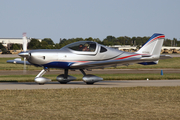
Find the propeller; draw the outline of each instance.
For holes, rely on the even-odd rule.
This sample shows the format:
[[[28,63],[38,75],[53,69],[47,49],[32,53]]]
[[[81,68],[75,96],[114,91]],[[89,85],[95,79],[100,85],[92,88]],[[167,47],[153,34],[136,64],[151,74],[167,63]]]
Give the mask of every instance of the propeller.
[[[23,33],[23,52],[25,53],[27,50],[27,40],[26,33]],[[23,73],[26,73],[26,57],[24,55],[23,59],[24,57],[24,68]]]

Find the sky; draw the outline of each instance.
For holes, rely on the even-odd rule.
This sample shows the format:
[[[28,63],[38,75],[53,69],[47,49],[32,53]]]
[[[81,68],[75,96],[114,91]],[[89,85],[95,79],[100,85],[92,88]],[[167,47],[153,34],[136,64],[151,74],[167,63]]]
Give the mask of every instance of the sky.
[[[90,37],[94,38],[98,38],[101,40],[105,39],[107,36],[111,35],[117,37],[123,36],[134,37],[141,36],[139,37],[150,36],[155,33],[160,33],[165,34],[166,38],[171,39],[176,38],[180,41],[180,0],[50,0],[0,0],[0,38],[18,38],[22,37],[22,33],[25,32],[27,33],[27,37],[43,39],[44,38],[51,38],[55,43],[59,43],[60,37],[61,39],[78,38],[76,37],[86,38]]]

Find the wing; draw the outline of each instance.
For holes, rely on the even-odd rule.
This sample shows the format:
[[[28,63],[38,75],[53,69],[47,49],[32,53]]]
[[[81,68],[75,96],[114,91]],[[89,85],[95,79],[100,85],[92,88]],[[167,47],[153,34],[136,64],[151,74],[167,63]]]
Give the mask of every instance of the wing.
[[[169,55],[161,55],[160,58],[154,58],[154,56],[152,55],[142,55],[142,57],[132,58],[125,59],[111,60],[99,61],[95,61],[84,63],[80,63],[80,62],[72,64],[70,67],[71,68],[76,69],[91,68],[101,68],[110,67],[114,67],[122,65],[126,65],[127,66],[131,64],[138,63],[138,64],[147,63],[143,65],[157,64],[158,59],[167,59],[172,57]]]
[[[24,64],[24,61],[21,60],[21,58],[17,58],[13,60],[7,60],[7,64],[8,63],[20,64]],[[27,61],[25,61],[26,63],[26,65],[33,65]]]

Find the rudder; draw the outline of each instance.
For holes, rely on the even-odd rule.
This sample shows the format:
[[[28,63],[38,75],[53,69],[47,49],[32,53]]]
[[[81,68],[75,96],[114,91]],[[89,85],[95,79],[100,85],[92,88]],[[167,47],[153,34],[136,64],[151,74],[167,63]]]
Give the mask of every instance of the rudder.
[[[161,51],[162,46],[165,38],[165,35],[163,34],[156,33],[154,34],[150,37],[150,39],[140,48],[141,49],[137,51],[137,53],[142,54],[157,55],[159,56]]]

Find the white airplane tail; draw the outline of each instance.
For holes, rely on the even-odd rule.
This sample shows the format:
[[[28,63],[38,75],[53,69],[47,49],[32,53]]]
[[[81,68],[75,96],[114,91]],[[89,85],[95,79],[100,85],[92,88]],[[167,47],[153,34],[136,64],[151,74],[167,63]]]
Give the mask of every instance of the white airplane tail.
[[[156,33],[154,34],[153,34],[149,40],[140,48],[141,49],[137,51],[137,53],[142,54],[146,54],[160,56],[161,49],[165,38],[165,35],[164,34],[160,34]]]

